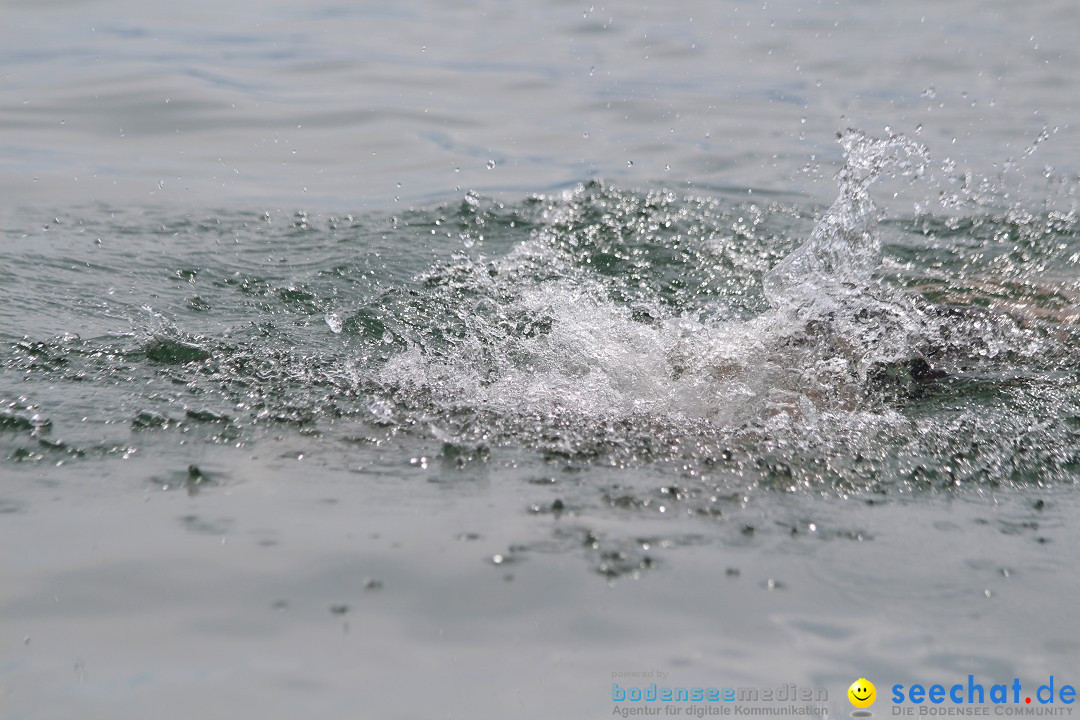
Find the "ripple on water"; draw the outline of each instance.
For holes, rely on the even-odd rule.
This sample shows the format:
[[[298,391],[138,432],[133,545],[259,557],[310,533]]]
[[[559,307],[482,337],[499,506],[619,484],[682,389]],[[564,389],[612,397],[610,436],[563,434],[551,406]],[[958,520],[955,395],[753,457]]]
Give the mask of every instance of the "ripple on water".
[[[66,461],[189,432],[217,444],[254,443],[278,426],[376,453],[386,442],[432,443],[429,465],[443,474],[472,471],[513,447],[560,472],[635,467],[649,480],[624,492],[627,504],[565,496],[563,503],[657,510],[657,487],[686,486],[674,499],[691,513],[713,514],[715,500],[747,487],[834,492],[920,492],[930,489],[1076,482],[1080,406],[1077,354],[1080,236],[1073,211],[1004,209],[980,203],[970,216],[919,214],[877,226],[871,184],[884,178],[918,181],[933,165],[923,147],[901,137],[872,138],[852,131],[842,137],[847,159],[837,200],[830,208],[809,209],[773,200],[679,195],[666,190],[630,191],[598,181],[508,204],[468,194],[461,201],[386,217],[236,214],[200,219],[147,219],[118,213],[69,221],[50,229],[51,249],[72,259],[94,255],[67,296],[68,333],[15,339],[2,357],[5,377],[19,379],[20,397],[6,397],[0,438],[9,461]],[[101,442],[88,423],[90,418],[138,433]],[[131,269],[127,287],[115,294],[116,267],[125,261]],[[105,238],[103,245],[86,245],[88,235]]]

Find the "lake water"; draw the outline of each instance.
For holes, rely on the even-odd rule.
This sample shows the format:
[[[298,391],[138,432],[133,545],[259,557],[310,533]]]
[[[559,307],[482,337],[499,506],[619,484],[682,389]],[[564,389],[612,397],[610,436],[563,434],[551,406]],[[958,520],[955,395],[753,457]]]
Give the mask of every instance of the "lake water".
[[[607,717],[620,708],[611,684],[828,688],[828,714],[849,715],[846,687],[862,676],[877,682],[882,717],[892,684],[1076,682],[1080,451],[1080,130],[1076,126],[1080,14],[1073,3],[565,3],[173,3],[22,1],[0,9],[0,659],[0,717],[502,718]],[[683,714],[722,704],[666,703]]]

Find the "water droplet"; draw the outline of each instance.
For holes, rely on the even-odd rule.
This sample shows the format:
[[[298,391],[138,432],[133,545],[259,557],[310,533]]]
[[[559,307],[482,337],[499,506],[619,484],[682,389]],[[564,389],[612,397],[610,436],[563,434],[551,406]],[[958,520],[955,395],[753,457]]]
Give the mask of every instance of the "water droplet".
[[[328,311],[325,317],[325,322],[334,334],[340,334],[343,329],[343,322],[340,316],[336,313]]]
[[[495,168],[496,166],[496,161],[493,159],[491,159],[487,161],[486,165],[487,169],[491,170]]]
[[[627,162],[627,166],[630,167],[634,166],[633,165],[633,161],[632,160],[628,160]]]

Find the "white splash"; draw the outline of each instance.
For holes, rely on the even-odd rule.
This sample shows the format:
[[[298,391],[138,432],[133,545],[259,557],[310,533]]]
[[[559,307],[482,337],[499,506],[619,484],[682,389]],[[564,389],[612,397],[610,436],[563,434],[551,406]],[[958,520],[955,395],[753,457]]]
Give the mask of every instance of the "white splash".
[[[380,375],[389,386],[420,390],[441,407],[465,406],[506,416],[573,414],[600,421],[631,417],[705,421],[724,427],[783,415],[809,422],[822,412],[858,410],[869,369],[876,363],[896,362],[909,356],[920,329],[914,306],[882,290],[872,277],[881,260],[876,211],[867,189],[882,172],[917,175],[926,162],[925,148],[900,136],[875,140],[853,130],[841,137],[847,163],[839,174],[840,194],[804,244],[765,275],[765,291],[773,309],[749,320],[706,320],[686,315],[665,317],[661,310],[645,323],[624,303],[616,303],[595,276],[574,266],[551,229],[583,222],[571,191],[532,238],[474,274],[481,297],[470,313],[471,330],[451,353],[433,354],[416,344],[391,359]],[[507,318],[524,318],[543,332],[513,334],[502,329]]]

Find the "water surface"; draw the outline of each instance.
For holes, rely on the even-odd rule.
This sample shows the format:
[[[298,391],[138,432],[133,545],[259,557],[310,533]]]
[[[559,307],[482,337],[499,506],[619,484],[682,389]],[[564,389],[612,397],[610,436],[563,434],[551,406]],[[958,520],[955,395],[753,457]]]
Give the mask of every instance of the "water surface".
[[[118,2],[8,3],[0,48],[0,477],[0,717],[220,715],[244,717],[578,717],[611,715],[611,673],[661,668],[679,685],[822,685],[835,692],[832,714],[849,713],[842,691],[858,676],[882,683],[1065,678],[1079,658],[1072,609],[1080,457],[1080,246],[1072,4],[907,4],[685,3],[675,7],[497,3],[297,6],[271,2],[155,9]]]

